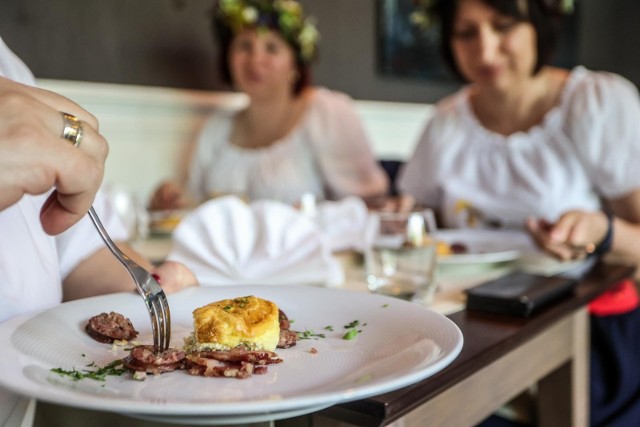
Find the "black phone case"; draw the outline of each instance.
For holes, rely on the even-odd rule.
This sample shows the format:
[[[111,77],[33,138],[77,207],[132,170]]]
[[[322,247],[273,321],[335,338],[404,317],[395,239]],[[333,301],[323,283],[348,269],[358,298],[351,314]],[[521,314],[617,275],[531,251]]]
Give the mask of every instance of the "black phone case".
[[[530,316],[542,308],[572,293],[578,282],[574,279],[558,276],[544,276],[520,272],[516,272],[481,284],[467,290],[467,309],[497,314],[503,314],[524,317]]]

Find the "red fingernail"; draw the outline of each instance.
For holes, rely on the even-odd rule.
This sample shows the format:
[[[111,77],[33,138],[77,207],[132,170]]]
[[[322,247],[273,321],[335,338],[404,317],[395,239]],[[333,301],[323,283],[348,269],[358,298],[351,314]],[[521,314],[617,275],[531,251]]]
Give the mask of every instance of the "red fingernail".
[[[154,273],[153,275],[152,273],[152,277],[159,283],[161,283],[161,281],[160,276]]]

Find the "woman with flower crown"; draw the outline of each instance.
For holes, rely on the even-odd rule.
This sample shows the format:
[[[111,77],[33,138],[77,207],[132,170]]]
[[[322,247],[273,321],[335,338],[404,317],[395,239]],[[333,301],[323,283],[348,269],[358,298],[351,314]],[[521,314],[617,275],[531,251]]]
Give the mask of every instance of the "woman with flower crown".
[[[566,260],[606,254],[640,261],[640,137],[640,104],[637,90],[631,83],[618,75],[591,71],[582,67],[566,70],[547,65],[557,40],[561,16],[573,5],[570,0],[422,0],[413,22],[439,24],[444,57],[454,71],[467,85],[438,104],[436,114],[428,124],[412,157],[401,174],[399,188],[420,204],[437,208],[443,223],[450,227],[468,227],[469,214],[486,227],[496,226],[525,228],[542,249],[559,258]],[[636,284],[629,279],[591,303],[591,425],[640,426],[640,314]]]
[[[304,15],[301,5],[293,0],[219,0],[214,11],[214,27],[220,46],[220,61],[223,76],[237,89],[248,95],[249,105],[240,112],[217,112],[208,120],[197,141],[188,173],[187,192],[199,202],[217,193],[241,194],[251,199],[266,198],[296,204],[304,193],[312,192],[319,200],[355,195],[365,198],[384,194],[387,190],[387,178],[375,159],[360,121],[349,98],[343,94],[311,86],[309,66],[316,54],[318,34],[314,26]],[[155,193],[150,204],[151,209],[181,208],[187,203],[182,186],[165,182]]]

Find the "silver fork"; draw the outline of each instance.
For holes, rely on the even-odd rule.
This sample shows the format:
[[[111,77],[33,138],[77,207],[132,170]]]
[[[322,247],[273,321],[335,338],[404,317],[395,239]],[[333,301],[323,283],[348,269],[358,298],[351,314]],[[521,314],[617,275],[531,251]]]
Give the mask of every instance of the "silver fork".
[[[151,320],[153,335],[154,351],[157,353],[165,350],[169,348],[171,333],[171,323],[169,307],[166,296],[161,287],[153,276],[147,271],[124,254],[113,242],[103,226],[93,207],[91,207],[88,213],[96,228],[106,245],[120,262],[121,262],[131,275],[136,285],[138,291],[143,298],[149,312]]]

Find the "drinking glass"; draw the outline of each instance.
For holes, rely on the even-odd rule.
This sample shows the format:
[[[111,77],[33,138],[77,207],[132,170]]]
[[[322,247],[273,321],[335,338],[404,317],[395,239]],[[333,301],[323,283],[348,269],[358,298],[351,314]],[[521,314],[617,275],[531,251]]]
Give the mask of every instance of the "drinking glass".
[[[430,235],[436,231],[435,217],[432,210],[402,213],[391,213],[377,212],[370,215],[368,227],[368,243],[365,249],[365,271],[368,288],[371,292],[388,295],[419,303],[428,306],[432,301],[437,285],[435,276],[436,268],[436,242]]]

